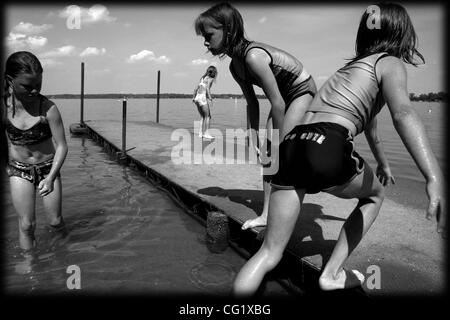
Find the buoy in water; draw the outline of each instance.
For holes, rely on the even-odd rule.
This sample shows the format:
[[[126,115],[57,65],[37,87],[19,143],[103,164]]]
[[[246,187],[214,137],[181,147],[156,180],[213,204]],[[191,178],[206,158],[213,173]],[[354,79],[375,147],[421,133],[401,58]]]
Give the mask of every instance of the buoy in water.
[[[88,132],[88,130],[84,124],[79,123],[75,123],[70,125],[70,133],[76,135],[80,135],[87,134]]]

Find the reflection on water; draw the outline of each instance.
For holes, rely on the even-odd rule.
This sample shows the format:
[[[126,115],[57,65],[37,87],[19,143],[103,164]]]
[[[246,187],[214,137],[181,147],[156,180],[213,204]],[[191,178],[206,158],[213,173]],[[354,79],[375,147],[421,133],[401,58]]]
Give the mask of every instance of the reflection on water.
[[[5,272],[5,292],[12,294],[41,294],[70,293],[66,283],[69,276],[68,267],[74,265],[80,268],[81,293],[98,294],[132,293],[155,294],[183,294],[188,293],[222,295],[230,294],[231,284],[236,273],[246,260],[229,248],[220,254],[212,253],[205,244],[206,229],[175,205],[172,200],[130,169],[119,165],[91,140],[78,137],[71,137],[67,133],[69,148],[68,156],[62,170],[63,196],[63,212],[66,228],[54,231],[48,224],[41,201],[37,197],[36,216],[37,221],[36,234],[37,248],[31,252],[24,253],[18,246],[17,218],[11,203],[7,181],[4,181],[7,190],[5,211],[2,218],[5,226],[4,240],[6,257]],[[275,285],[275,294],[287,294],[282,288]]]

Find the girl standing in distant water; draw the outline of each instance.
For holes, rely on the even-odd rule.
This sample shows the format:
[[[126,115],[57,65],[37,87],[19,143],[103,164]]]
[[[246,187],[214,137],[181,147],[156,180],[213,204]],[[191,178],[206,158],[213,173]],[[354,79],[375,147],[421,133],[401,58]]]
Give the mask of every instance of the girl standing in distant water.
[[[61,116],[55,104],[40,94],[43,70],[40,61],[31,52],[21,51],[10,55],[6,62],[4,78],[4,106],[2,114],[9,148],[9,157],[6,170],[9,177],[12,201],[19,218],[19,242],[22,249],[29,250],[35,246],[35,238],[34,234],[36,222],[35,211],[35,198],[36,190],[42,198],[44,207],[48,214],[50,226],[60,231],[64,225],[61,209],[62,188],[61,184],[60,171],[68,151]]]
[[[427,218],[437,218],[437,232],[445,234],[447,213],[444,178],[431,148],[421,121],[411,105],[406,84],[407,77],[404,62],[415,65],[414,55],[425,61],[416,48],[416,34],[406,10],[398,4],[379,3],[380,28],[369,28],[367,22],[373,18],[366,10],[362,16],[356,40],[356,55],[349,63],[335,73],[321,88],[309,107],[304,117],[295,128],[288,133],[280,145],[280,169],[272,181],[273,192],[270,197],[270,209],[264,241],[260,249],[241,269],[234,282],[234,294],[247,295],[255,293],[266,273],[274,268],[280,260],[292,233],[306,193],[325,191],[343,199],[358,198],[359,202],[344,224],[330,258],[323,268],[318,284],[322,290],[332,290],[361,286],[365,277],[356,270],[347,271],[343,266],[349,256],[359,243],[377,217],[384,198],[384,189],[369,166],[354,150],[353,137],[370,129],[375,118],[385,103],[389,108],[395,128],[426,180],[426,191],[429,198]]]
[[[300,120],[309,104],[316,93],[316,84],[301,62],[289,53],[266,44],[247,40],[244,35],[244,25],[242,17],[238,10],[227,3],[219,3],[199,15],[195,22],[195,32],[205,38],[204,44],[213,55],[228,56],[232,59],[230,65],[230,72],[241,88],[247,102],[247,118],[251,128],[251,140],[257,154],[260,159],[264,169],[263,179],[264,201],[262,214],[256,218],[246,221],[241,228],[245,229],[265,225],[269,206],[270,184],[277,161],[277,144],[272,137],[272,129],[281,131],[284,122],[286,129],[292,129],[294,124]],[[262,88],[271,105],[270,113],[266,123],[267,140],[261,148],[258,137],[259,127],[259,103],[252,85],[256,85]],[[280,140],[286,131],[279,133]]]
[[[210,112],[210,108],[212,105],[212,99],[210,89],[213,83],[217,77],[217,68],[213,66],[209,66],[206,71],[204,75],[202,76],[198,85],[194,91],[193,101],[196,105],[201,117],[201,124],[199,132],[199,137],[209,139],[213,139],[214,137],[210,135],[208,131],[210,126],[210,121],[211,117]]]

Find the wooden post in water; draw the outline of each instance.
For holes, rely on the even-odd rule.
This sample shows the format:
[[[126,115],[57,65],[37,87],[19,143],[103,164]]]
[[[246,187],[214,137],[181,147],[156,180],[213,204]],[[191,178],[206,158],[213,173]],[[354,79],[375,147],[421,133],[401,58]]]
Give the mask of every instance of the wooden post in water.
[[[126,121],[127,105],[127,101],[125,97],[123,99],[122,118],[122,149],[123,155],[125,155],[126,149]]]
[[[85,124],[84,121],[84,62],[82,62],[81,65],[81,84],[80,105],[80,122],[78,123],[71,124],[69,128],[71,134],[77,135],[86,134],[88,133],[88,129]]]
[[[250,145],[249,141],[251,137],[250,134],[251,136],[251,130],[250,130],[251,128],[250,123],[248,117],[247,118],[247,130],[246,143],[248,148]]]
[[[84,62],[82,62],[81,65],[81,85],[80,104],[80,124],[83,125],[84,125]]]
[[[211,252],[215,253],[219,253],[225,251],[228,246],[229,236],[230,231],[229,230],[228,217],[221,212],[216,211],[208,212],[207,218],[206,235],[206,239],[207,247]]]
[[[158,70],[157,79],[157,103],[156,118],[156,122],[159,123],[159,107],[160,91],[160,70]]]

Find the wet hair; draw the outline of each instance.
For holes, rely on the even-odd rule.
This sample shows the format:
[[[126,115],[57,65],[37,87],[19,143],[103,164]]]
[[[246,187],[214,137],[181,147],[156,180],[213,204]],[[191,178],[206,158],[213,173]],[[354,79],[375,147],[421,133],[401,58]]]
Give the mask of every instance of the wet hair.
[[[209,66],[206,71],[202,76],[200,79],[201,82],[206,76],[210,76],[208,77],[212,78],[212,83],[214,83],[216,81],[218,73],[217,68],[214,66]]]
[[[7,59],[5,65],[3,95],[4,106],[8,107],[8,99],[11,95],[8,89],[10,85],[7,79],[8,76],[14,79],[20,74],[42,74],[43,70],[42,66],[39,60],[35,55],[30,52],[24,51],[19,51],[10,55]],[[13,117],[15,113],[15,103],[14,96],[12,96]]]
[[[208,76],[214,79],[217,77],[218,72],[216,67],[214,66],[209,66],[207,69],[207,70],[204,76]]]
[[[402,60],[406,63],[416,66],[420,63],[415,61],[415,56],[419,57],[423,64],[426,60],[417,49],[417,44],[418,40],[412,23],[406,9],[402,6],[395,3],[381,2],[376,4],[379,9],[379,16],[372,17],[372,12],[365,11],[362,16],[360,22],[355,45],[356,56],[352,58],[350,63],[370,55],[377,53],[385,52]],[[369,25],[369,21],[375,19],[379,19],[379,27]]]
[[[204,23],[211,22],[219,24],[223,31],[223,35],[224,35],[219,53],[219,57],[222,58],[228,53],[233,55],[239,53],[246,45],[249,41],[245,37],[244,25],[242,17],[238,10],[230,4],[226,2],[224,2],[213,6],[199,15],[195,21],[195,30],[197,35],[204,35]]]

